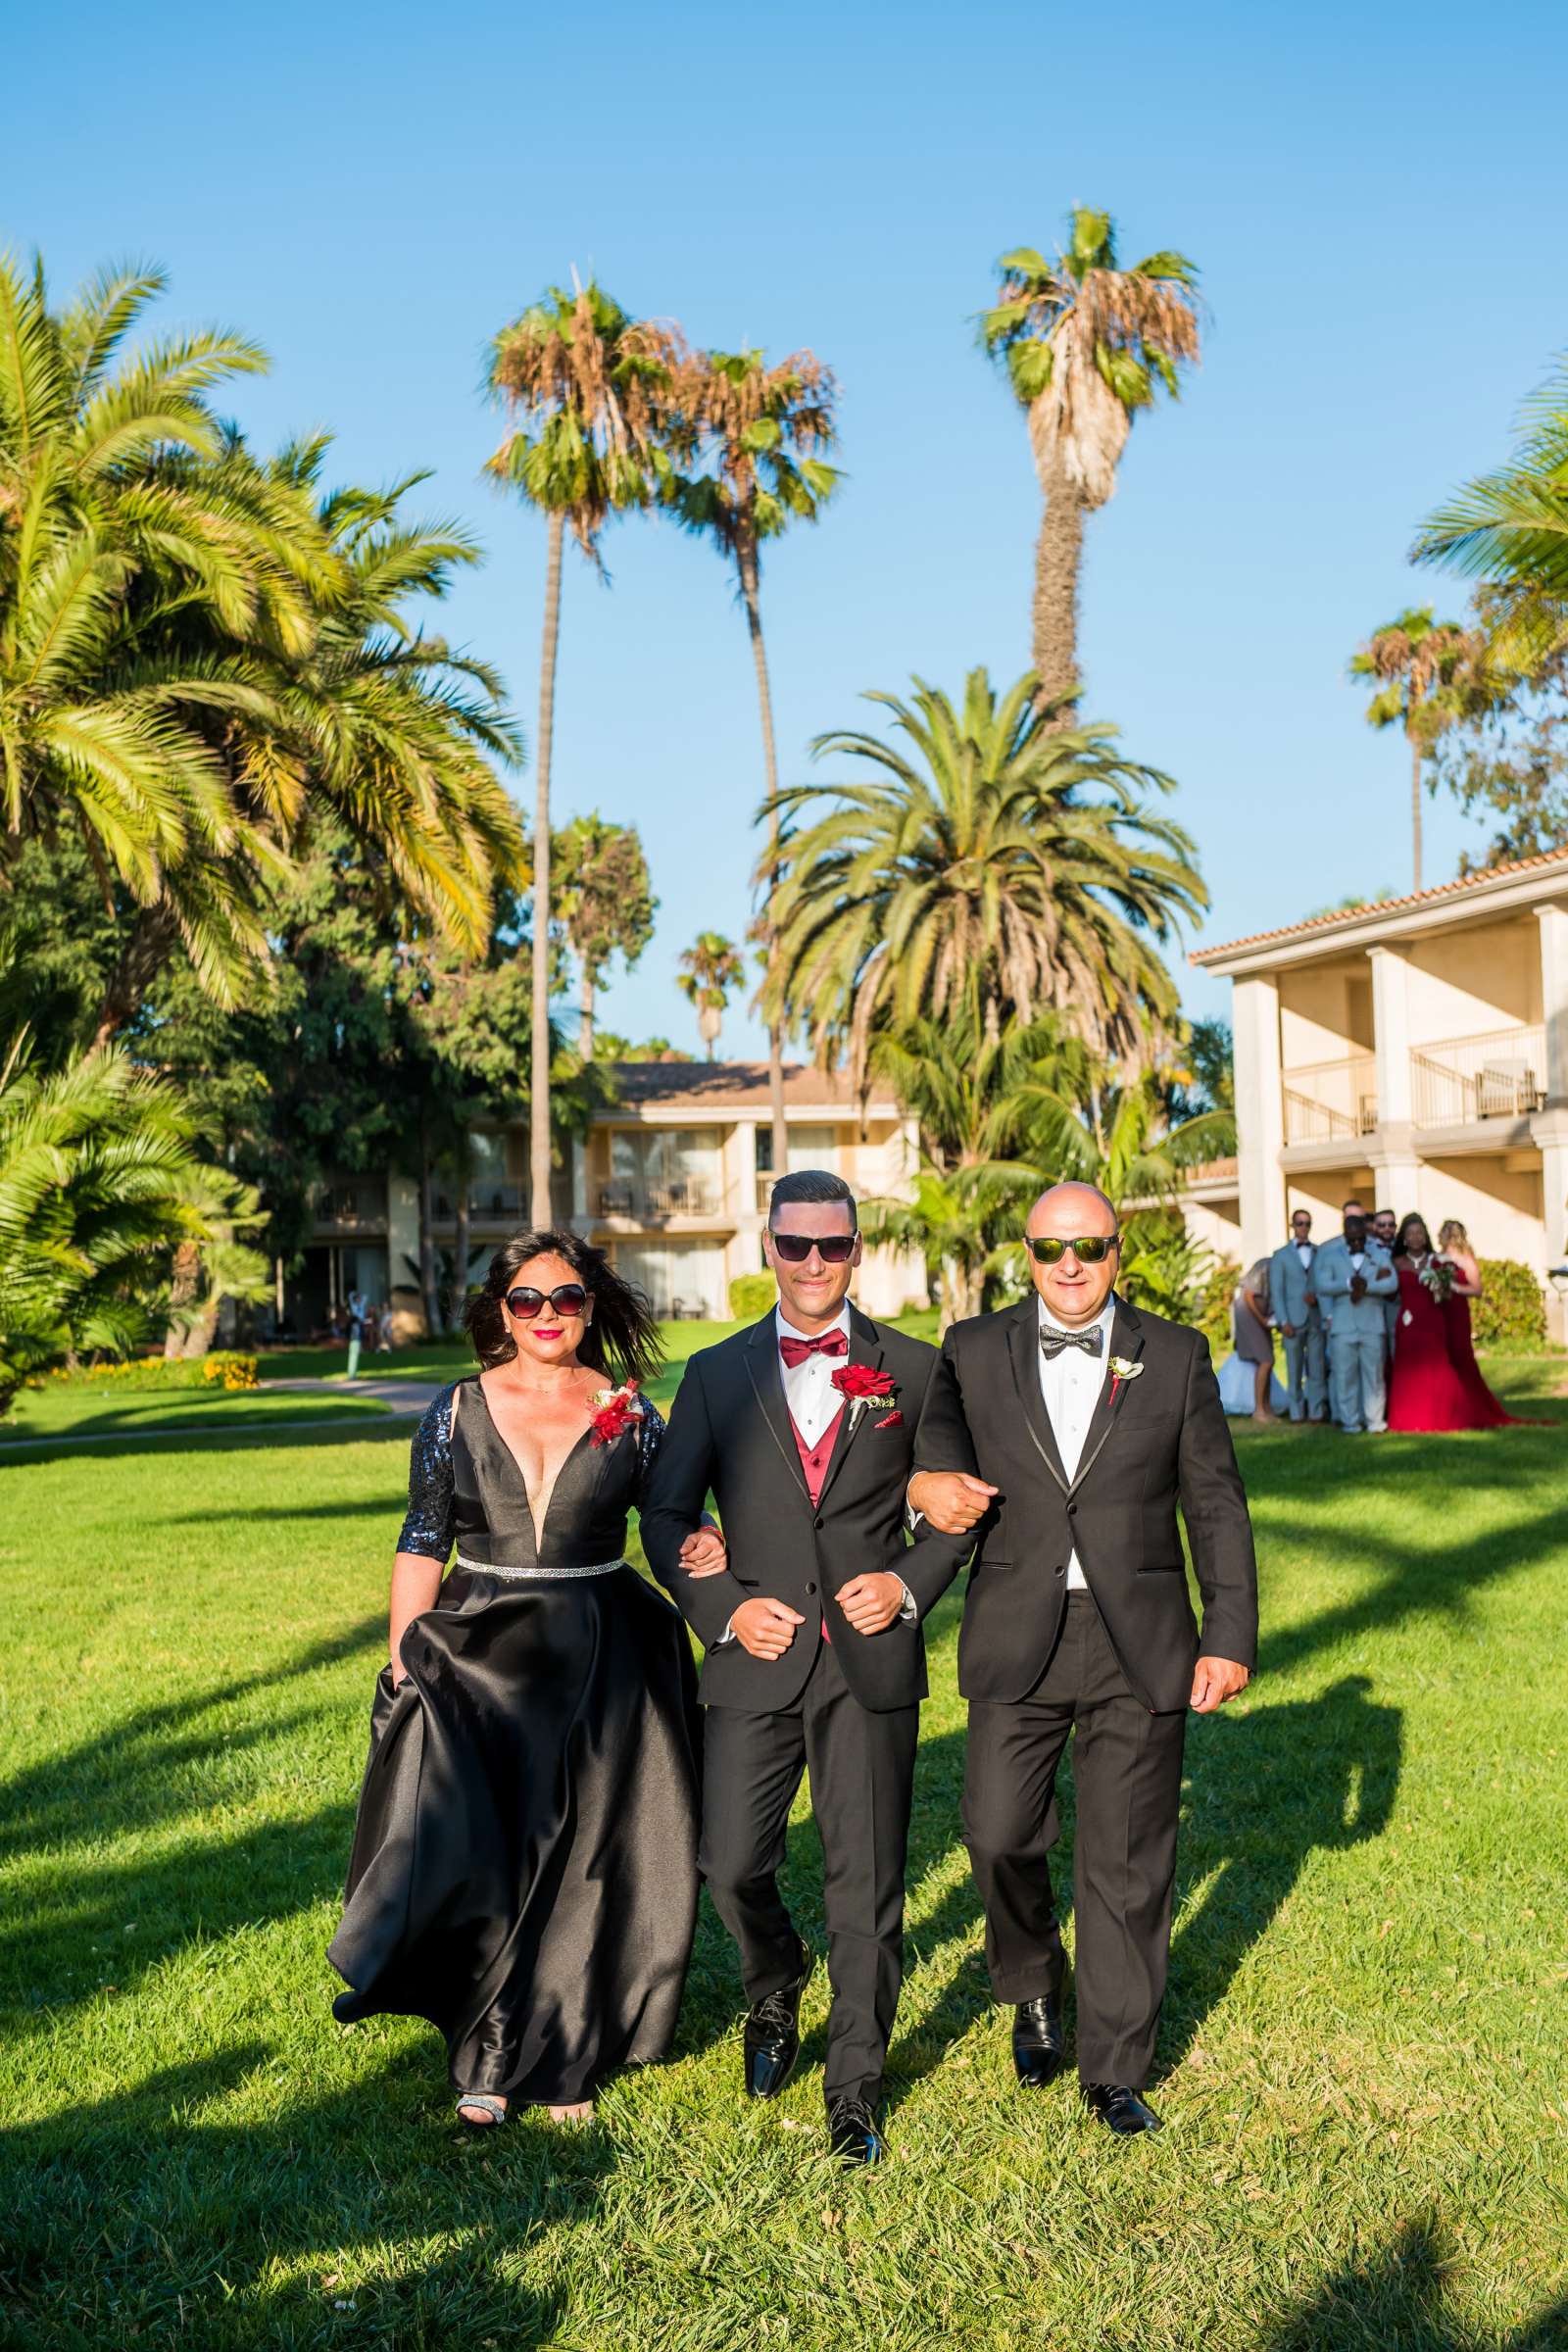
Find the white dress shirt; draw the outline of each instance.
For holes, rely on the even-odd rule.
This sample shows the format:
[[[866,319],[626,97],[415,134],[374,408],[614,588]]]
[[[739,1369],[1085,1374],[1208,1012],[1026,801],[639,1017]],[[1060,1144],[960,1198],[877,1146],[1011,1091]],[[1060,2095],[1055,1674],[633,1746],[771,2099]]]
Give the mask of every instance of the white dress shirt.
[[[787,1408],[808,1449],[812,1451],[847,1400],[832,1384],[834,1373],[849,1363],[847,1348],[843,1355],[826,1355],[816,1351],[792,1368],[780,1359],[780,1370]],[[774,1317],[779,1340],[786,1336],[803,1340],[816,1336],[798,1331],[777,1308]],[[843,1331],[848,1344],[850,1321],[847,1301],[833,1323],[824,1329]]]
[[[1299,1261],[1304,1271],[1310,1272],[1313,1255],[1313,1246],[1309,1243],[1299,1243],[1296,1245]]]
[[[1063,1466],[1070,1480],[1076,1473],[1093,1415],[1108,1374],[1111,1331],[1116,1301],[1109,1298],[1095,1325],[1082,1328],[1100,1329],[1102,1348],[1098,1359],[1070,1344],[1052,1359],[1039,1349],[1039,1376],[1042,1395]],[[1069,1560],[1066,1581],[1068,1590],[1089,1590],[1075,1548]],[[1038,1301],[1041,1332],[1061,1331],[1046,1310],[1044,1299]]]

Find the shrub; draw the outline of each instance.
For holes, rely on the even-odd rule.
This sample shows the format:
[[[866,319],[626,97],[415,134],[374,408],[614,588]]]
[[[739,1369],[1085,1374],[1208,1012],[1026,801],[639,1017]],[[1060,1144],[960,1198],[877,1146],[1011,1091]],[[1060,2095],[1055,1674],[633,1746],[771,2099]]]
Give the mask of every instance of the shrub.
[[[756,1321],[772,1307],[776,1300],[776,1288],[771,1273],[756,1272],[733,1277],[727,1289],[731,1315],[736,1321]]]
[[[1544,1298],[1537,1277],[1525,1263],[1506,1259],[1481,1259],[1479,1263],[1484,1295],[1472,1304],[1473,1337],[1477,1346],[1507,1352],[1530,1352],[1544,1350],[1547,1344]]]
[[[258,1358],[220,1349],[196,1358],[132,1358],[55,1370],[49,1379],[69,1385],[109,1388],[125,1393],[152,1391],[223,1389],[227,1393],[258,1388]]]
[[[1230,1354],[1232,1344],[1232,1301],[1243,1271],[1238,1262],[1227,1258],[1216,1258],[1200,1290],[1192,1319],[1207,1341],[1212,1358],[1217,1361]]]

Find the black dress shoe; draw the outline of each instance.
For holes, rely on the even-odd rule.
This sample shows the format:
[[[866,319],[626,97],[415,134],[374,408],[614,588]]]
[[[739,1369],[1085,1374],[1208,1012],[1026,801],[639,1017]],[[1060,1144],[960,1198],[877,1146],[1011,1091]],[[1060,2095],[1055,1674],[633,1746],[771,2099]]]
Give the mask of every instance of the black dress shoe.
[[[1065,2058],[1065,2034],[1060,1991],[1016,2005],[1011,2039],[1013,2063],[1020,2082],[1031,2087],[1044,2087],[1060,2074]]]
[[[828,2124],[832,2153],[841,2163],[851,2166],[872,2165],[880,2161],[885,2153],[872,2105],[860,2096],[843,2096],[828,2105]]]
[[[1083,2096],[1091,2111],[1099,2117],[1112,2132],[1122,2136],[1163,2129],[1162,2121],[1135,2089],[1127,2086],[1086,2082],[1083,2086]]]
[[[800,2054],[799,2011],[802,1994],[811,1972],[813,1957],[804,1939],[800,1941],[800,1966],[798,1976],[784,1987],[764,1996],[750,2009],[744,2027],[745,2087],[748,2097],[766,2099],[776,2097],[788,2082]]]

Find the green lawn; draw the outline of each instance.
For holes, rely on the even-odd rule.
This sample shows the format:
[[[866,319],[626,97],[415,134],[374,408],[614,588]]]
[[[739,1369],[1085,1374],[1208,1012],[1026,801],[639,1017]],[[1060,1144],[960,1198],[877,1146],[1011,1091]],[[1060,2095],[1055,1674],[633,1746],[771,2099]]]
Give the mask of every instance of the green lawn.
[[[166,1429],[198,1434],[211,1430],[266,1426],[278,1420],[341,1421],[387,1416],[388,1405],[368,1397],[297,1392],[167,1390],[127,1391],[52,1384],[41,1389],[24,1392],[0,1428],[0,1448],[57,1438],[104,1440]]]
[[[675,2060],[610,2089],[598,2128],[575,2135],[524,2119],[492,2137],[459,2133],[433,2034],[400,2021],[338,2029],[323,1949],[335,1922],[406,1462],[407,1421],[266,1440],[253,1398],[201,1399],[199,1446],[143,1440],[8,1460],[0,1834],[0,2345],[572,2347],[707,2352],[1166,2347],[1541,2352],[1568,2341],[1568,2132],[1563,1791],[1568,1759],[1568,1409],[1561,1358],[1490,1367],[1506,1395],[1552,1425],[1465,1438],[1343,1441],[1320,1431],[1241,1434],[1263,1559],[1264,1672],[1240,1705],[1192,1729],[1177,1932],[1160,2059],[1161,2138],[1123,2146],[1082,2119],[1068,2085],[1023,2099],[979,1968],[979,1919],[956,1831],[963,1727],[953,1685],[956,1600],[936,1619],[909,1883],[908,1974],[892,2059],[891,2164],[863,2178],[829,2169],[820,2123],[823,1973],[808,1997],[808,2065],[776,2107],[745,2111],[738,2097],[740,1990],[730,1946],[706,1910]],[[820,1946],[820,1865],[803,1807],[787,1860],[792,1898]]]

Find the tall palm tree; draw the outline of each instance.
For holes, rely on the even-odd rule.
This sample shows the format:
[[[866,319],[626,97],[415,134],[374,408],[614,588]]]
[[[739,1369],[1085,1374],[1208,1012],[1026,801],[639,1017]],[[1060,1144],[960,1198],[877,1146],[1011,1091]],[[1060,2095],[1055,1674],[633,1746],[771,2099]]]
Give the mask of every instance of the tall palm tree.
[[[1423,526],[1412,552],[1415,561],[1437,563],[1494,588],[1492,660],[1502,671],[1526,677],[1536,674],[1553,652],[1568,644],[1568,356],[1564,356],[1553,374],[1521,412],[1519,446],[1506,466],[1466,485]]]
[[[1443,727],[1461,713],[1470,695],[1469,679],[1482,650],[1478,633],[1453,622],[1436,622],[1431,608],[1405,610],[1396,620],[1376,630],[1349,662],[1350,675],[1377,683],[1366,712],[1368,723],[1380,729],[1396,723],[1403,727],[1411,756],[1411,811],[1413,890],[1422,889],[1422,769]]]
[[[1069,215],[1067,245],[1051,261],[1034,248],[1018,248],[1001,257],[999,299],[981,318],[984,350],[1004,364],[1014,394],[1027,415],[1030,440],[1045,504],[1037,543],[1033,615],[1033,657],[1041,698],[1058,727],[1071,724],[1070,700],[1079,690],[1077,652],[1079,586],[1084,516],[1108,501],[1135,415],[1153,402],[1158,387],[1177,397],[1180,368],[1200,356],[1196,266],[1177,251],[1154,252],[1126,270],[1118,266],[1111,216],[1081,206]]]
[[[547,516],[547,562],[535,795],[530,1133],[530,1219],[537,1228],[550,1225],[551,1152],[548,941],[551,907],[550,792],[564,543],[566,527],[602,574],[599,538],[612,514],[646,507],[661,476],[660,437],[665,427],[667,393],[681,345],[672,330],[633,318],[591,278],[586,285],[553,286],[496,337],[489,361],[489,390],[509,409],[513,425],[486,468]]]
[[[776,738],[760,599],[761,549],[796,521],[816,521],[842,476],[819,455],[835,443],[835,386],[830,370],[806,349],[769,368],[759,350],[700,354],[683,368],[679,389],[681,455],[699,461],[697,472],[683,471],[667,486],[666,501],[685,527],[707,537],[734,567],[751,642],[761,724],[768,829],[762,944],[771,964],[774,933],[768,908],[778,872],[777,761]],[[788,1164],[783,1081],[783,1011],[778,1008],[769,1018],[769,1095],[774,1167]]]
[[[714,1048],[729,998],[744,976],[744,960],[732,943],[716,932],[705,931],[681,956],[677,985],[697,1009],[700,1029],[710,1062],[714,1057]]]
[[[919,678],[910,704],[884,693],[866,697],[891,710],[903,747],[864,733],[839,731],[817,739],[814,756],[841,752],[876,773],[868,780],[788,787],[776,797],[779,809],[807,820],[785,837],[776,906],[779,956],[768,986],[775,1009],[788,1001],[808,1007],[808,1033],[824,1060],[847,1047],[856,1083],[862,1082],[874,1032],[921,1017],[944,1020],[975,984],[988,1036],[1052,1010],[1098,1054],[1137,1057],[1176,1015],[1177,990],[1157,951],[1208,902],[1187,834],[1152,808],[1150,795],[1170,789],[1170,778],[1120,756],[1107,724],[1053,730],[1028,672],[999,699],[982,667],[969,673],[961,710]]]
[[[594,1058],[594,1004],[612,956],[618,952],[629,968],[635,964],[650,940],[658,903],[652,895],[646,857],[637,828],[611,823],[594,812],[573,819],[554,844],[553,855],[559,879],[558,907],[579,966],[578,1054],[585,1063]]]

